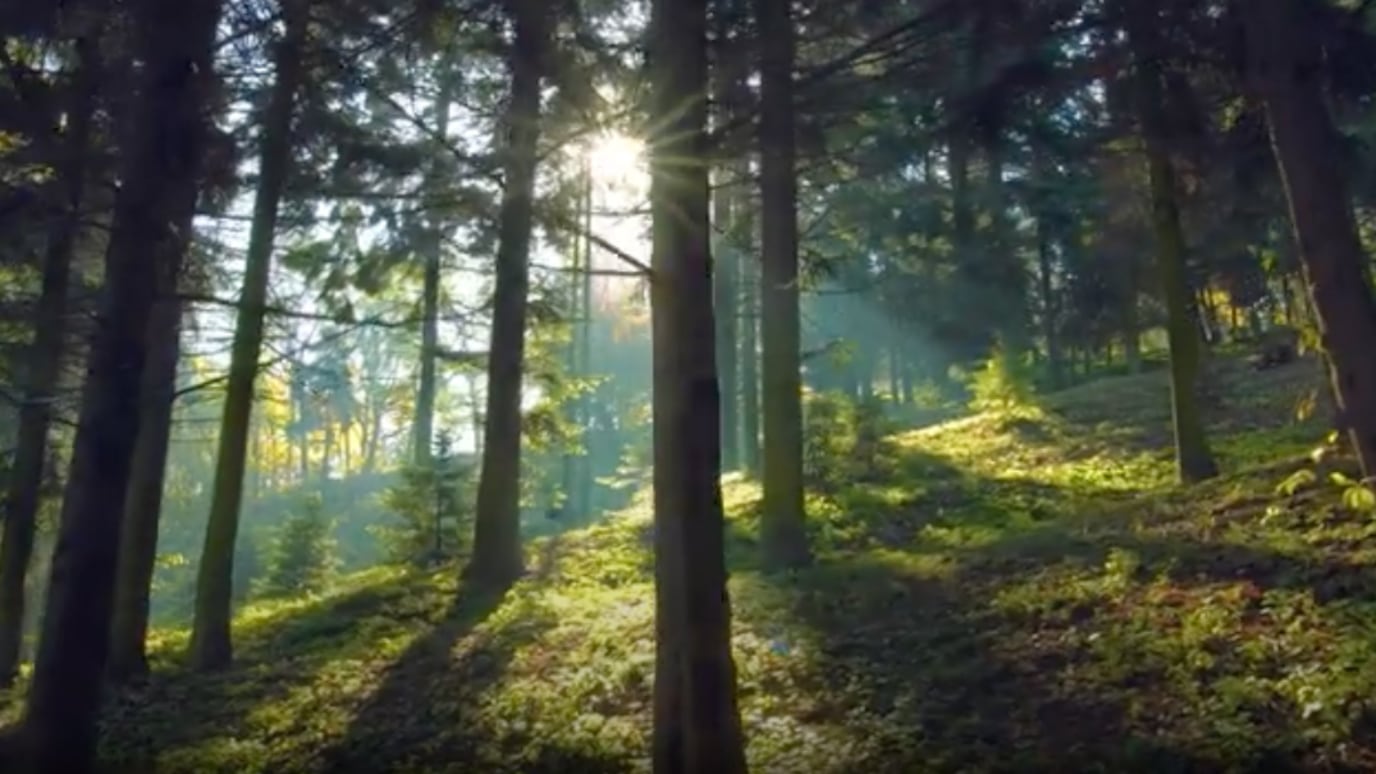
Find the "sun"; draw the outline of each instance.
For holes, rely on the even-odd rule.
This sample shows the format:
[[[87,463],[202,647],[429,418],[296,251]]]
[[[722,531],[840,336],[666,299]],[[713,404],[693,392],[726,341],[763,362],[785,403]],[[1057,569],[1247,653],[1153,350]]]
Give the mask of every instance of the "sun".
[[[608,132],[596,136],[588,147],[588,160],[594,179],[604,184],[617,187],[633,184],[640,178],[646,175],[645,144],[639,139],[620,133]]]

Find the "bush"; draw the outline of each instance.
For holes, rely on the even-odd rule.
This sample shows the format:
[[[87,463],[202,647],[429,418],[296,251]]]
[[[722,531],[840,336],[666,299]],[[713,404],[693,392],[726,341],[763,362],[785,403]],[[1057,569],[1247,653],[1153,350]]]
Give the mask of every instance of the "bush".
[[[883,449],[883,438],[891,429],[882,404],[875,399],[858,402],[841,393],[808,393],[804,402],[804,474],[807,485],[824,492],[833,492],[852,481],[869,477],[876,472]]]
[[[996,349],[984,364],[968,378],[968,388],[971,394],[970,408],[977,411],[1006,409],[1029,403],[1034,393],[1032,369],[1028,366],[1023,358],[1014,357],[1002,349]]]
[[[321,591],[337,568],[338,562],[337,547],[332,535],[333,525],[325,518],[320,498],[316,496],[307,499],[302,509],[290,515],[273,533],[269,541],[266,572],[258,586],[259,593],[268,596],[283,596]]]
[[[443,562],[461,555],[471,533],[470,493],[472,488],[472,468],[459,462],[449,451],[448,444],[442,442],[429,467],[412,466],[402,470],[402,481],[384,494],[384,505],[397,518],[393,523],[370,527],[389,561],[425,566]]]

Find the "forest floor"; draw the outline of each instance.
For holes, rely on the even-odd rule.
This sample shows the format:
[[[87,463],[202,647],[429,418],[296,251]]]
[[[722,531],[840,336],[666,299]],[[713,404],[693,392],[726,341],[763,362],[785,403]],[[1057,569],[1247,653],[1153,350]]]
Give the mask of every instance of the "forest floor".
[[[736,655],[749,758],[757,772],[1373,770],[1376,760],[1376,518],[1344,504],[1341,460],[1313,464],[1308,453],[1323,441],[1321,422],[1295,420],[1296,405],[1318,385],[1317,366],[1307,361],[1255,375],[1238,361],[1213,364],[1212,442],[1226,475],[1199,487],[1173,488],[1167,393],[1162,373],[1105,380],[1044,399],[1039,406],[990,413],[889,437],[874,475],[833,494],[810,496],[816,566],[789,574],[764,574],[753,560],[759,490],[739,477],[727,479]],[[349,577],[324,598],[252,605],[238,619],[239,662],[224,674],[197,678],[166,662],[150,683],[112,699],[102,751],[113,771],[199,772],[418,771],[633,771],[646,767],[653,650],[648,508],[643,501],[597,525],[532,545],[530,577],[498,599],[460,594],[452,569],[432,575],[382,568]],[[168,659],[184,645],[185,632],[158,632],[157,651]]]

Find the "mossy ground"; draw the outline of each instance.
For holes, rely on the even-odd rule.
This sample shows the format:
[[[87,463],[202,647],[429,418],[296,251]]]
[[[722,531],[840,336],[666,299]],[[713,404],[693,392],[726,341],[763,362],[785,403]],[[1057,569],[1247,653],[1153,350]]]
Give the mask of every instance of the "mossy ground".
[[[1294,420],[1296,404],[1319,383],[1312,361],[1254,375],[1235,362],[1215,363],[1211,436],[1226,476],[1199,487],[1173,488],[1166,388],[1161,374],[1103,381],[1054,396],[1039,404],[892,436],[873,475],[810,503],[816,566],[786,575],[762,573],[753,560],[757,487],[735,476],[726,482],[740,697],[753,769],[759,772],[1357,770],[1376,768],[1376,518],[1342,505],[1341,491],[1321,476],[1285,495],[1276,491],[1323,438],[1321,422]],[[250,607],[238,620],[239,661],[230,671],[210,677],[188,675],[171,662],[185,634],[158,633],[159,670],[147,685],[111,700],[102,753],[112,770],[175,772],[420,771],[617,771],[645,769],[653,659],[648,510],[642,503],[597,525],[532,545],[530,577],[499,599],[462,594],[452,569],[428,575],[383,568],[350,577],[325,597]]]

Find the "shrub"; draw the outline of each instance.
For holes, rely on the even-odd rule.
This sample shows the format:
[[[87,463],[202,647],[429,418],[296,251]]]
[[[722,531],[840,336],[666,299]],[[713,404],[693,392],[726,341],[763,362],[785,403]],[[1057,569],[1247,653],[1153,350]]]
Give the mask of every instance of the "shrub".
[[[1034,392],[1032,371],[1023,359],[1011,355],[1001,348],[996,348],[987,361],[968,378],[968,387],[971,394],[970,408],[977,411],[1007,409],[1028,403]]]
[[[451,454],[447,440],[442,437],[430,467],[410,466],[402,471],[401,482],[384,493],[384,504],[395,518],[391,524],[375,525],[370,528],[389,561],[424,566],[440,563],[461,555],[471,532],[470,493],[473,469]]]
[[[273,531],[268,544],[267,568],[257,590],[265,596],[280,596],[316,592],[322,589],[337,568],[338,562],[337,546],[332,535],[333,525],[325,518],[320,497],[314,496],[307,499],[300,510],[293,513]]]
[[[874,473],[878,466],[883,447],[883,438],[889,431],[888,420],[881,403],[876,398],[858,402],[841,393],[808,393],[804,402],[804,476],[808,485],[824,492],[834,492],[850,481],[864,478]]]

